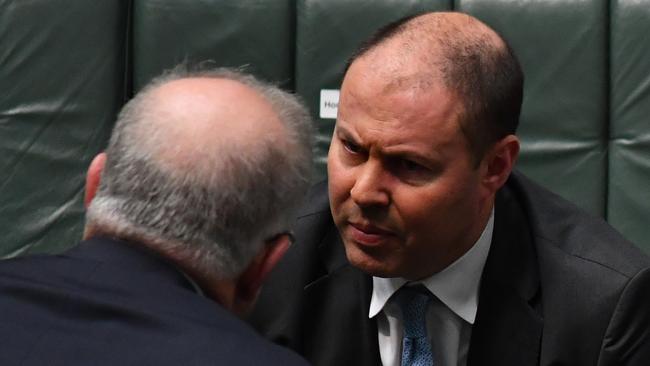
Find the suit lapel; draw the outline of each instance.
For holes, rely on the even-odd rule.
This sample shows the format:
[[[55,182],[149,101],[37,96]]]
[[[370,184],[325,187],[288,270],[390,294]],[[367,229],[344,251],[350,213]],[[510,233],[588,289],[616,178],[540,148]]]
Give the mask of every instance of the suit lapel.
[[[540,348],[543,324],[539,302],[539,275],[536,257],[530,231],[526,220],[525,213],[507,190],[503,189],[497,196],[495,219],[495,227],[492,244],[483,275],[480,291],[477,318],[473,328],[467,365],[510,365],[515,366],[537,365],[539,361]]]
[[[504,187],[497,196],[493,239],[481,282],[477,318],[473,327],[467,366],[484,365],[525,366],[538,365],[543,325],[541,314],[539,272],[533,243],[525,212],[508,189]],[[372,288],[371,277],[350,265],[345,256],[344,248],[335,226],[331,225],[319,248],[319,252],[326,274],[304,287],[303,353],[314,365],[353,365],[370,366],[381,365],[377,340],[377,328],[375,320],[367,318]]]
[[[317,330],[312,334],[305,334],[303,348],[308,359],[316,365],[348,365],[375,366],[381,364],[379,356],[376,320],[368,318],[368,313],[372,288],[372,278],[349,264],[345,256],[343,245],[335,228],[331,229],[319,249],[328,273],[305,287],[305,307],[306,315],[304,320],[307,324],[303,329]]]

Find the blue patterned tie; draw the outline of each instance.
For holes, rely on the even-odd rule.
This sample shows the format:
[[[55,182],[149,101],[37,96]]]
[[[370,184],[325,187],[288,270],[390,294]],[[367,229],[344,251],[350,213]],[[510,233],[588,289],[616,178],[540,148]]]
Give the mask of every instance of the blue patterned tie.
[[[430,343],[427,337],[426,324],[425,318],[428,305],[431,300],[431,293],[421,285],[416,287],[404,286],[395,293],[395,301],[401,309],[403,317],[404,331],[404,335],[402,345],[402,366],[433,366],[433,358]]]

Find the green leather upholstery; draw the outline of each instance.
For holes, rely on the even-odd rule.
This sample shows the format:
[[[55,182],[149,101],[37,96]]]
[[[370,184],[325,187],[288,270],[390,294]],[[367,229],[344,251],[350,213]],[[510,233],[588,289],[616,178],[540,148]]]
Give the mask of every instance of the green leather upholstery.
[[[650,43],[647,38],[650,33],[650,0],[619,0],[612,2],[611,37],[611,89],[608,194],[607,219],[631,240],[650,252]]]
[[[533,178],[594,214],[604,217],[637,244],[650,253],[650,191],[646,187],[650,180],[650,43],[645,38],[650,32],[650,0],[283,0],[102,0],[9,0],[0,2],[0,169],[0,228],[4,235],[0,248],[0,256],[59,250],[76,242],[83,226],[83,177],[90,158],[105,146],[117,109],[153,76],[182,61],[191,64],[207,60],[218,66],[246,66],[248,71],[301,94],[317,119],[317,178],[325,175],[325,160],[334,119],[320,118],[321,90],[339,89],[345,64],[354,49],[380,26],[404,16],[427,10],[458,10],[475,15],[502,33],[511,43],[522,62],[526,76],[525,95],[520,134],[524,145],[518,167]]]
[[[459,0],[458,10],[475,15],[501,33],[511,44],[521,61],[525,76],[525,94],[519,134],[523,142],[518,167],[540,183],[597,215],[605,215],[607,163],[606,153],[607,137],[607,16],[606,1],[564,1],[560,3],[551,1],[531,2],[517,2],[506,0],[481,1],[477,0]]]
[[[86,168],[93,157],[105,144],[117,110],[124,103],[124,92],[126,23],[127,1],[93,1],[91,7],[89,0],[68,0],[64,2],[48,0],[0,1],[0,230],[2,234],[0,256],[12,256],[30,252],[57,251],[71,244],[80,236],[83,225],[83,182]]]
[[[295,7],[292,0],[226,0],[183,1],[175,0],[134,0],[133,21],[133,70],[134,86],[136,90],[164,70],[183,62],[190,64],[208,60],[219,66],[237,67],[244,66],[247,71],[289,88],[293,87],[294,17]]]

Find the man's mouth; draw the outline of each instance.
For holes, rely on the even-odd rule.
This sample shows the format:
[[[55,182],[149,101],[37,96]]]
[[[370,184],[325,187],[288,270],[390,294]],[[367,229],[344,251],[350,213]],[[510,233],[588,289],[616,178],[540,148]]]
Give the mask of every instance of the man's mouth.
[[[349,222],[348,229],[348,236],[356,243],[366,246],[374,246],[378,245],[389,237],[395,235],[390,231],[370,224],[359,222]]]

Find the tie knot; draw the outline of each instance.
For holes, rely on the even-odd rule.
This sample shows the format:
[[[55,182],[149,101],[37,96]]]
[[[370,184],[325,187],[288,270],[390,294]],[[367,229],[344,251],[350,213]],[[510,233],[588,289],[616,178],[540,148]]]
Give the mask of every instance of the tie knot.
[[[404,323],[404,336],[410,338],[417,338],[426,337],[426,322],[425,318],[428,305],[431,300],[431,293],[422,285],[416,286],[404,286],[397,291],[394,296],[395,301],[401,309]]]

